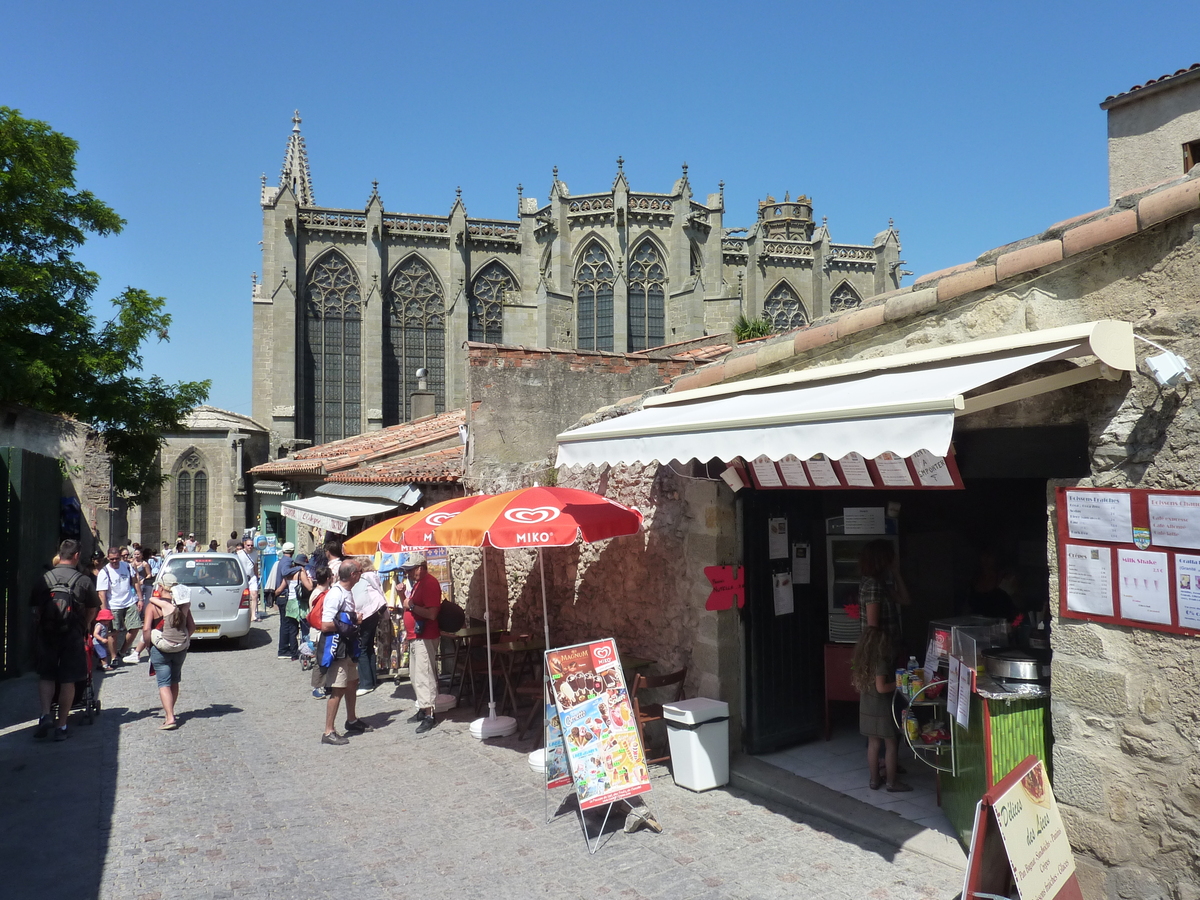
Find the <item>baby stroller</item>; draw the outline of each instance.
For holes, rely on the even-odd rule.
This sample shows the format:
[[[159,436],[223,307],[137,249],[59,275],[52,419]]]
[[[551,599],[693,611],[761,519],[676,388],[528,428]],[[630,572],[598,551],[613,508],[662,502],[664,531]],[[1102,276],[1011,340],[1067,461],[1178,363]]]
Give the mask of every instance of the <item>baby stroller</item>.
[[[96,695],[93,675],[96,663],[96,656],[90,636],[85,636],[87,667],[87,674],[85,679],[75,683],[75,692],[71,710],[83,712],[85,722],[90,725],[100,713],[101,705]],[[52,701],[51,715],[57,719],[59,709],[58,698],[60,686],[56,685],[54,697]]]
[[[305,640],[300,643],[299,652],[301,667],[302,671],[310,671],[316,664],[315,652],[312,642],[308,640]]]

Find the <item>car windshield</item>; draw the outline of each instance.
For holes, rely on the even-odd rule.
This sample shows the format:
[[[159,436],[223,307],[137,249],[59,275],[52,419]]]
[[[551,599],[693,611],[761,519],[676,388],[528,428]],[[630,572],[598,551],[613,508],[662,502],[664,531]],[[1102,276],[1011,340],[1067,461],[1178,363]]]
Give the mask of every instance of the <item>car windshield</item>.
[[[169,560],[168,570],[174,574],[181,585],[207,587],[223,587],[240,585],[243,578],[243,572],[237,560],[229,558],[201,558],[196,558]]]

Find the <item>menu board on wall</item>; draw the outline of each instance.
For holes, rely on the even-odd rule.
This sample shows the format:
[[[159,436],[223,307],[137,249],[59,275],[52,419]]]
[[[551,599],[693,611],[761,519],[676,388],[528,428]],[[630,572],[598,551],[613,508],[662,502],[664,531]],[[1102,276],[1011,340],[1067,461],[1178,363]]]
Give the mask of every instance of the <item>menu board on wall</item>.
[[[1200,544],[1200,492],[1061,488],[1056,490],[1060,587],[1060,612],[1064,616],[1188,634],[1200,634],[1200,556],[1177,552],[1172,548]]]

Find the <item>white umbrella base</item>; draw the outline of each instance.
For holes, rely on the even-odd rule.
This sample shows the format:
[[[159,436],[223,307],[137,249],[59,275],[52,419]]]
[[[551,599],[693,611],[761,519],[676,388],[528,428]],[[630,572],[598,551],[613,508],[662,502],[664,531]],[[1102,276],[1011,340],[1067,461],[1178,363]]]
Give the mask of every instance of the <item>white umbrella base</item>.
[[[546,752],[544,748],[539,748],[528,755],[528,763],[530,768],[535,772],[544,773],[546,769]]]
[[[471,723],[470,730],[472,737],[481,740],[508,736],[513,734],[517,729],[517,722],[515,718],[506,716],[480,718]]]

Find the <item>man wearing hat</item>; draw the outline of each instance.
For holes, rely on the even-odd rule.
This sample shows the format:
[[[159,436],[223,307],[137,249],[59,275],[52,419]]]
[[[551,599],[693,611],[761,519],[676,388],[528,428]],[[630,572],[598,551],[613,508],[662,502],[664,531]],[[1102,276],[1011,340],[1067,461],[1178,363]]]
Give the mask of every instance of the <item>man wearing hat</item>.
[[[410,641],[410,679],[416,697],[417,711],[408,721],[418,723],[417,733],[426,733],[436,726],[435,707],[438,684],[436,664],[440,632],[437,621],[442,597],[440,583],[429,574],[425,557],[421,552],[409,553],[402,566],[409,583],[404,609],[404,626]]]

